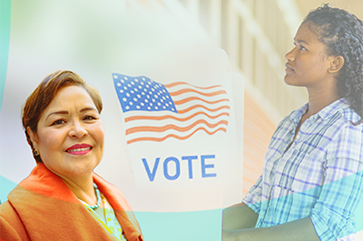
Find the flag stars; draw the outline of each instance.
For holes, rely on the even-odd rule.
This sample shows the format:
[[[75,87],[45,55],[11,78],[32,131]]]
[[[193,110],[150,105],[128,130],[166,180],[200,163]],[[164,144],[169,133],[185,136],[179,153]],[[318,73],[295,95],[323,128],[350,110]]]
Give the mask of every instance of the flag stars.
[[[135,110],[142,111],[157,111],[161,110],[170,111],[176,112],[174,104],[169,94],[164,85],[155,82],[145,77],[140,77],[136,78],[119,75],[115,74],[114,76],[115,86],[118,92],[119,97],[121,101],[121,105],[124,112],[129,111]]]

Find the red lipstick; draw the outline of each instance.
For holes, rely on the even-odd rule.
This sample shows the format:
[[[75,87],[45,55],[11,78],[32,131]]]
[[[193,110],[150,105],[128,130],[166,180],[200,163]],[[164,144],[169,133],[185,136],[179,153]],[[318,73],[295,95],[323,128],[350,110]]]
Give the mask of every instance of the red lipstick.
[[[92,145],[86,144],[76,144],[66,149],[66,152],[73,155],[84,155],[88,153],[92,150]]]

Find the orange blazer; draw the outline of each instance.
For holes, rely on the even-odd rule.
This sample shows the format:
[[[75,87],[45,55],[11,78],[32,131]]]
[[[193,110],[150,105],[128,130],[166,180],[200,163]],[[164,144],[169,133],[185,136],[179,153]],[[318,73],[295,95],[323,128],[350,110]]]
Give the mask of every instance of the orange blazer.
[[[116,239],[104,229],[100,223],[95,219],[60,178],[45,167],[43,163],[39,163],[32,171],[31,174],[9,193],[7,201],[0,205],[0,239],[6,241],[29,240],[57,240],[78,241],[82,240],[93,241],[115,241]],[[97,175],[93,173],[93,178],[100,191],[107,199],[114,210],[117,218],[125,234],[128,241],[144,241],[140,227],[130,207],[122,193],[118,188],[107,182]]]

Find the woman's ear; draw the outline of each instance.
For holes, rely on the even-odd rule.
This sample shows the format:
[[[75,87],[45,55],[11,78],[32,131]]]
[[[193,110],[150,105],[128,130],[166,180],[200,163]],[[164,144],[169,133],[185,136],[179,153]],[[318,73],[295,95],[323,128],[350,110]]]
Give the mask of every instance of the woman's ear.
[[[330,68],[328,70],[329,73],[334,74],[339,72],[344,65],[345,60],[344,59],[343,57],[339,55],[340,56],[332,56],[332,58],[330,64]]]
[[[32,143],[34,149],[37,149],[38,142],[38,138],[36,133],[32,131],[30,127],[28,125],[26,129]]]

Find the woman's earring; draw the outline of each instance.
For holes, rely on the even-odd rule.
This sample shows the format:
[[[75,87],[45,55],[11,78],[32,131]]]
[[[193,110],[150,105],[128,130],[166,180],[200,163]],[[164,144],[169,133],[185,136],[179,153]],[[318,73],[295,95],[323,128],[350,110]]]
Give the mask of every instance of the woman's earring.
[[[33,149],[35,150],[33,151],[35,156],[39,156],[39,151],[37,149]]]

